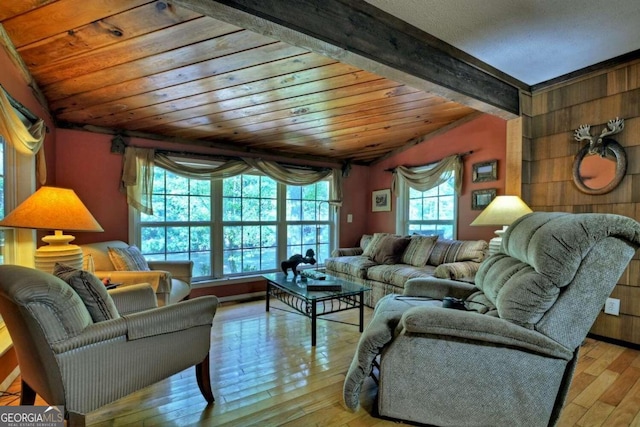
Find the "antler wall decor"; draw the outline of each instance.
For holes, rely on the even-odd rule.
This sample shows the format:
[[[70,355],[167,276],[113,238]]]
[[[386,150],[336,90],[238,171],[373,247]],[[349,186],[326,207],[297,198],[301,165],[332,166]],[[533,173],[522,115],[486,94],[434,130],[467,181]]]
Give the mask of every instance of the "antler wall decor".
[[[585,140],[589,141],[589,149],[588,150],[589,154],[597,154],[604,157],[606,153],[606,148],[603,143],[603,139],[608,136],[621,132],[624,128],[624,119],[617,118],[615,119],[609,120],[607,124],[607,129],[603,129],[600,135],[597,139],[590,134],[590,125],[581,125],[576,131],[575,129],[574,137],[576,141],[580,141]]]

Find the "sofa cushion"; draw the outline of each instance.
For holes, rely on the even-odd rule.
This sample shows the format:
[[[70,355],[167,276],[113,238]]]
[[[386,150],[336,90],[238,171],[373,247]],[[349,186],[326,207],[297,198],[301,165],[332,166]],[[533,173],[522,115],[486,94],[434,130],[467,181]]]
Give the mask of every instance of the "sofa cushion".
[[[367,276],[367,269],[378,264],[364,256],[341,256],[343,257],[331,258],[325,259],[325,266],[327,270],[350,275],[360,279],[365,279]]]
[[[120,316],[114,303],[101,280],[94,275],[86,271],[77,269],[67,265],[56,263],[54,267],[53,274],[68,283],[80,297],[94,322],[99,322],[112,319],[119,318]]]
[[[379,264],[395,264],[399,262],[406,248],[410,241],[410,238],[406,237],[401,237],[384,233],[376,233],[364,252],[363,255],[369,258]]]
[[[401,263],[411,265],[417,267],[423,267],[426,265],[431,253],[435,247],[435,243],[438,238],[438,235],[432,236],[412,235],[410,241],[401,258]]]
[[[398,287],[403,288],[406,281],[411,278],[422,277],[432,277],[435,267],[431,266],[417,267],[405,264],[395,264],[393,265],[376,265],[369,268],[366,273],[368,279],[380,282],[391,284]]]
[[[146,260],[138,248],[132,245],[126,248],[114,247],[108,247],[109,256],[114,266],[117,271],[151,271]]]
[[[461,262],[446,263],[436,266],[434,273],[435,278],[441,278],[457,280],[463,280],[472,281],[481,264],[474,261],[459,261]]]
[[[429,258],[428,264],[436,266],[442,264],[463,261],[470,261],[481,262],[484,260],[488,246],[487,242],[483,240],[470,241],[466,241],[443,239],[438,239]]]

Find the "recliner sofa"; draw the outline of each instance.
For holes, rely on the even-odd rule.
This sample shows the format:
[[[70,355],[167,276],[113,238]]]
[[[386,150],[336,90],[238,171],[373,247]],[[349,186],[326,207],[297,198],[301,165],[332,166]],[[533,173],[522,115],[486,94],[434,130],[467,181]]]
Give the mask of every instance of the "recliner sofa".
[[[505,233],[500,251],[485,259],[475,277],[475,285],[445,279],[427,278],[408,280],[403,295],[389,295],[378,303],[372,320],[363,333],[356,355],[345,380],[345,402],[350,409],[357,406],[361,383],[371,370],[371,363],[380,352],[378,408],[380,415],[438,426],[551,426],[556,424],[567,395],[582,343],[611,292],[640,245],[640,224],[632,218],[610,214],[578,214],[535,212],[516,220]],[[441,301],[448,296],[460,298],[466,310],[443,308]]]

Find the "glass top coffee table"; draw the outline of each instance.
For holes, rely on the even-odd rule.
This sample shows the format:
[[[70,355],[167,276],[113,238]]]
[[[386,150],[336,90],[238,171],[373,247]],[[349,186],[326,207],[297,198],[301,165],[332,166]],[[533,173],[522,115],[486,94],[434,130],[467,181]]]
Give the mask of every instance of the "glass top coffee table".
[[[312,333],[311,342],[312,346],[316,346],[316,325],[318,317],[346,310],[359,308],[359,332],[363,331],[364,310],[363,299],[364,292],[369,291],[370,288],[342,279],[327,275],[325,280],[310,279],[298,281],[292,276],[281,273],[271,273],[262,275],[267,280],[266,301],[266,311],[270,311],[270,297],[275,298],[293,309],[297,312],[311,319],[312,325]],[[325,319],[343,323],[347,323],[329,319]]]

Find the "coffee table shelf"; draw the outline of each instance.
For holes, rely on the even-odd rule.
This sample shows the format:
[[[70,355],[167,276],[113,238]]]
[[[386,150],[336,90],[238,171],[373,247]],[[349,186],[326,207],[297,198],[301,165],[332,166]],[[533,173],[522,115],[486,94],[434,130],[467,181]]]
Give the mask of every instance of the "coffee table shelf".
[[[312,346],[316,346],[316,326],[318,317],[355,308],[359,308],[359,332],[363,331],[364,312],[363,297],[364,292],[369,291],[371,288],[328,275],[321,283],[339,285],[341,290],[332,290],[312,291],[307,289],[306,285],[312,282],[312,279],[298,282],[291,276],[287,276],[282,273],[271,273],[262,275],[267,280],[266,301],[266,311],[270,311],[270,298],[272,297],[282,302],[297,312],[311,319],[312,323]],[[325,319],[341,323],[348,323],[330,319]]]

